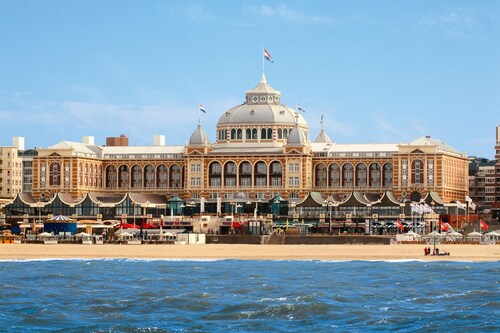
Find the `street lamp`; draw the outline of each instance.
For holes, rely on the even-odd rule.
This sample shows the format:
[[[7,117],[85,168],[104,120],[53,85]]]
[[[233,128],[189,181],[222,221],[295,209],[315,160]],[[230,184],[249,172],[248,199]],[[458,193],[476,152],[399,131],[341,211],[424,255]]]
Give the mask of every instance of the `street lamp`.
[[[334,202],[330,199],[328,199],[324,201],[324,206],[327,207],[328,207],[329,219],[329,230],[328,234],[331,235],[332,233],[332,207],[334,206]]]

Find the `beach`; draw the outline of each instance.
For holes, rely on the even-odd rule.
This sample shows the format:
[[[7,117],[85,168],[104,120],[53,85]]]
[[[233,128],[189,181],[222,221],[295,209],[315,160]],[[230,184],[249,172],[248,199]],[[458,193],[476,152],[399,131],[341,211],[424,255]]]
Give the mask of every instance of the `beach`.
[[[449,252],[450,256],[424,256],[424,245],[420,244],[368,245],[258,245],[236,244],[170,245],[95,245],[61,244],[52,245],[36,244],[0,244],[0,260],[23,259],[49,259],[64,258],[68,259],[115,258],[156,259],[228,259],[251,260],[423,260],[436,261],[440,260],[453,261],[500,261],[500,246],[493,245],[449,244],[438,246],[440,250]]]

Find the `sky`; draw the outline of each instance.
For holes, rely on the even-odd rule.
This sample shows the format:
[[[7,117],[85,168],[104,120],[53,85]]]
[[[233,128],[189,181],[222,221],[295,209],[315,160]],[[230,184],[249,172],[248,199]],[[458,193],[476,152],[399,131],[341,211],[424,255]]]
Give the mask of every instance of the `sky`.
[[[336,143],[406,143],[428,134],[471,156],[494,158],[495,127],[500,125],[500,1],[424,1],[333,1],[329,0],[265,1],[132,1],[0,0],[0,146],[12,145],[12,136],[24,136],[26,148],[47,147],[64,140],[81,142],[83,136],[94,136],[96,144],[104,145],[106,137],[127,135],[131,146],[152,145],[154,135],[165,135],[168,145],[184,145],[196,128],[199,116],[211,142],[215,141],[216,125],[221,115],[230,108],[244,102],[245,92],[257,85],[261,77],[263,48],[267,49],[275,62],[265,62],[265,73],[269,84],[282,93],[282,103],[293,107],[300,102],[313,140],[321,130],[320,118],[323,110],[325,131]],[[206,113],[200,115],[199,104],[205,105]]]

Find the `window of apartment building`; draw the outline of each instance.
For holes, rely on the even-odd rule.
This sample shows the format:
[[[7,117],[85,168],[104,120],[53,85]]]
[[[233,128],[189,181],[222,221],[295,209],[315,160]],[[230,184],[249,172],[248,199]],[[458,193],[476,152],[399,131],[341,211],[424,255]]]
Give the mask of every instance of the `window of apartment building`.
[[[251,185],[251,178],[241,178],[240,181],[240,186],[245,187],[250,187]]]
[[[225,178],[225,186],[230,187],[235,187],[236,185],[236,179],[232,177],[228,177],[230,178]]]
[[[282,184],[282,179],[279,177],[272,177],[271,180],[271,186],[275,187],[277,186],[281,186]]]
[[[299,186],[300,182],[299,184],[299,177],[290,177],[289,180],[289,186]]]
[[[195,164],[191,164],[191,172],[195,173],[199,173],[201,170],[201,165],[197,163]]]
[[[199,177],[192,177],[191,180],[191,186],[201,186],[201,178]]]
[[[261,200],[266,198],[265,193],[257,193],[256,196],[257,199],[261,199]]]
[[[289,172],[299,172],[300,170],[300,164],[298,163],[290,163],[288,168]]]
[[[210,186],[215,187],[219,187],[221,186],[221,182],[220,178],[211,178],[210,182]]]

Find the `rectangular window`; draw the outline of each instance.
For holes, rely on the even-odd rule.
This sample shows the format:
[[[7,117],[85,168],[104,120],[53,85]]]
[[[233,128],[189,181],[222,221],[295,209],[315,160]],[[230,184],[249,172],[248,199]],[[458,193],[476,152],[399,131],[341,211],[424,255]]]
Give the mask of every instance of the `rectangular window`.
[[[220,187],[221,185],[221,183],[220,178],[212,178],[210,182],[210,186],[215,187]]]
[[[240,181],[241,182],[240,186],[245,187],[250,187],[251,185],[251,178],[241,178]]]
[[[234,178],[225,178],[225,186],[229,187],[233,187],[236,186],[236,179]]]
[[[273,177],[272,179],[271,177],[271,186],[275,187],[277,186],[281,186],[282,184],[282,179],[277,177]]]

